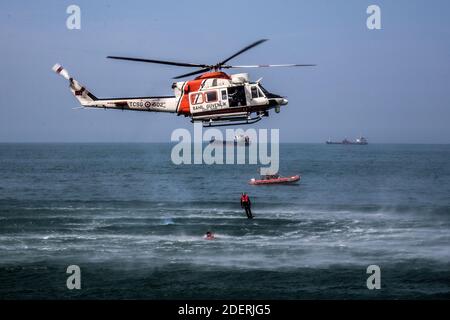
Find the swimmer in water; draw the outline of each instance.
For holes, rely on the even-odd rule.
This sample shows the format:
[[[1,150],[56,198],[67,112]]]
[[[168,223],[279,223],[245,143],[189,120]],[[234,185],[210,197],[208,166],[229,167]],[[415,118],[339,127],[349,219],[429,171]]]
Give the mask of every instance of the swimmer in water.
[[[213,236],[212,232],[208,231],[208,233],[207,231],[204,237],[206,240],[211,240],[215,239],[214,234]]]

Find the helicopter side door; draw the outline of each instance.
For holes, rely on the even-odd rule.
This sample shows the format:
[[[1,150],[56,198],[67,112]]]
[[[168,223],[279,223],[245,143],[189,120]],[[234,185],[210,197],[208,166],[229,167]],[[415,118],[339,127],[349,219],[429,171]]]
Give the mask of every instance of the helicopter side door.
[[[264,105],[268,104],[268,100],[257,84],[248,84],[250,85],[246,85],[246,92],[248,103],[249,106],[253,106]]]
[[[229,107],[242,107],[247,105],[247,100],[245,90],[243,85],[240,85],[236,86],[232,86],[227,88],[228,97]]]
[[[222,104],[224,108],[228,108],[229,107],[229,103],[228,94],[227,88],[223,88],[219,90],[220,92],[220,99]]]

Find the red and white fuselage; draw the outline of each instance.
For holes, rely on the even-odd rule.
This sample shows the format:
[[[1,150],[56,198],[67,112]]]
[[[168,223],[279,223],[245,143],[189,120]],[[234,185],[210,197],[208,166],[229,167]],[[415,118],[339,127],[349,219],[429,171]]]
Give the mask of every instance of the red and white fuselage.
[[[281,105],[285,105],[289,102],[284,98],[268,92],[258,82],[250,82],[247,73],[229,75],[223,72],[207,72],[192,80],[173,83],[174,96],[133,97],[121,98],[110,98],[102,99],[95,96],[77,81],[72,78],[62,66],[57,64],[53,67],[54,71],[70,81],[70,90],[83,107],[156,112],[166,112],[191,117],[192,121],[201,121],[205,125],[228,125],[238,123],[253,123],[268,115],[268,110],[274,108],[278,113]],[[257,115],[252,119],[252,114]]]

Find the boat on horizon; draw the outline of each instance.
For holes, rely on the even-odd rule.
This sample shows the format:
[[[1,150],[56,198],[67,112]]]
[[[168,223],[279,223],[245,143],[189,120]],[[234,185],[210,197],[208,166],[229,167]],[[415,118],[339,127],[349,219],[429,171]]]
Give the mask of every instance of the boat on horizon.
[[[331,139],[327,140],[326,143],[327,144],[335,144],[354,145],[367,145],[368,143],[367,139],[365,137],[361,136],[354,141],[348,140],[346,137],[344,140],[340,141],[331,141]]]
[[[209,142],[210,144],[214,144],[233,145],[242,145],[249,146],[251,142],[249,136],[240,135],[236,135],[233,140],[234,141],[218,140],[214,138],[213,136]]]

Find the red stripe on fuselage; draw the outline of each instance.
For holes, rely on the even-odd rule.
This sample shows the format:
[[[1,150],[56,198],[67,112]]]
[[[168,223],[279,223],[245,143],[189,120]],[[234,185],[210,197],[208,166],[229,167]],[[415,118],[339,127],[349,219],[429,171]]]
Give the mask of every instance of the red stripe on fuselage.
[[[181,101],[178,108],[178,114],[190,115],[189,92],[195,92],[200,90],[203,82],[208,79],[220,78],[225,79],[231,79],[230,76],[223,72],[208,72],[198,76],[195,80],[187,81],[184,87],[182,94]]]
[[[199,90],[204,79],[200,79],[198,80],[187,81],[186,85],[185,85],[180,104],[178,111],[178,114],[190,115],[189,94],[191,92],[195,92]]]

